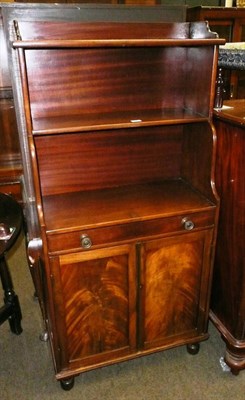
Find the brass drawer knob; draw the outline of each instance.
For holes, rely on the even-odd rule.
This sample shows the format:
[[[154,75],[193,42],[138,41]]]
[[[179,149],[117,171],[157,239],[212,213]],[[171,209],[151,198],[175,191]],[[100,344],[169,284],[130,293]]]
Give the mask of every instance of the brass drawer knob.
[[[194,222],[191,220],[187,218],[183,218],[182,220],[182,224],[184,227],[184,229],[188,231],[192,230],[195,226]]]
[[[92,244],[92,240],[90,238],[87,234],[82,234],[80,240],[81,238],[81,245],[83,249],[87,249],[91,248]]]

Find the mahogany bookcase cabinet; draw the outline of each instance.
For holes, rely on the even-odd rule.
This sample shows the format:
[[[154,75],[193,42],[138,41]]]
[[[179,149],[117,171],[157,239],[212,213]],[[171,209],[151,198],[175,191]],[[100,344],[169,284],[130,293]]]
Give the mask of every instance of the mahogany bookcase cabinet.
[[[208,338],[207,327],[216,226],[219,204],[214,185],[215,132],[211,119],[217,65],[218,45],[224,42],[207,29],[206,23],[134,23],[14,22],[17,37],[12,46],[18,54],[26,128],[20,133],[31,159],[28,181],[33,180],[37,218],[29,219],[29,257],[49,336],[56,375],[63,388],[69,390],[73,385],[75,376],[84,371],[173,347],[186,344],[189,352],[198,353],[199,342]]]

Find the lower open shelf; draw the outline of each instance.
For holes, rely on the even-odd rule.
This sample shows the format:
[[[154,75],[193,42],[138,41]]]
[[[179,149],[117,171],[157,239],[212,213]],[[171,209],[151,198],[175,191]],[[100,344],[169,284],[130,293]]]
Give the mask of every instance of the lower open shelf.
[[[85,229],[95,227],[102,227],[131,222],[141,221],[177,215],[185,213],[192,213],[215,207],[213,203],[202,195],[181,179],[159,182],[133,185],[100,190],[68,193],[44,197],[43,202],[46,230],[50,232],[55,231],[55,232],[70,231],[81,227]]]

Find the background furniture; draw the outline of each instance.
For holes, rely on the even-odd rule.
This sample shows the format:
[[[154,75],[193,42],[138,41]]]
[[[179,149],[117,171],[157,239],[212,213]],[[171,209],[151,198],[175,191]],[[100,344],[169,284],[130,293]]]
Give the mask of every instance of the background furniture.
[[[79,23],[46,22],[17,20],[14,25],[16,36],[13,46],[18,62],[22,86],[18,89],[23,93],[26,129],[21,132],[25,151],[32,164],[25,179],[33,182],[37,218],[35,229],[39,236],[29,236],[32,264],[42,278],[42,294],[45,316],[57,377],[64,389],[71,389],[76,375],[87,370],[185,344],[193,354],[199,351],[199,342],[208,338],[207,328],[216,225],[219,201],[212,185],[214,168],[214,132],[211,122],[219,44],[225,41],[208,31],[205,23],[181,24],[101,22]],[[35,253],[35,244],[38,237],[41,244]],[[202,73],[203,81],[197,79]]]
[[[214,121],[217,133],[217,145],[216,182],[217,190],[221,198],[220,213],[217,241],[211,307],[211,318],[220,332],[226,344],[226,350],[225,359],[234,374],[245,368],[245,245],[245,182],[244,178],[245,168],[245,100],[238,100],[226,101],[224,106],[228,107],[214,112]]]
[[[18,335],[22,332],[21,322],[22,316],[18,296],[15,294],[11,277],[5,257],[6,254],[14,244],[20,232],[22,225],[22,210],[18,203],[11,197],[5,194],[0,193],[0,276],[2,285],[4,292],[4,304],[0,309],[0,325],[8,320],[12,332]]]
[[[245,72],[245,42],[240,42],[232,43],[226,43],[226,46],[221,46],[219,50],[219,56],[218,63],[219,69],[217,78],[216,83],[216,97],[214,105],[215,108],[221,108],[223,103],[224,98],[226,97],[226,93],[224,81],[223,77],[227,71],[241,71]]]
[[[4,35],[3,28],[3,22],[0,14],[0,57],[1,61],[0,72],[0,192],[10,193],[15,196],[19,200],[21,200],[21,191],[20,178],[22,171],[20,150],[16,119],[11,84],[10,71],[8,66],[7,53],[7,46]]]
[[[229,42],[245,42],[245,8],[210,7],[201,6],[197,7],[191,7],[187,9],[187,20],[189,21],[208,20],[211,30],[218,33],[220,37],[225,38]],[[233,70],[229,69],[223,71],[226,94],[225,92],[225,99],[238,98],[245,98],[245,70]]]
[[[218,65],[222,68],[236,70],[245,70],[245,42],[241,42],[237,43],[228,43],[220,48]]]

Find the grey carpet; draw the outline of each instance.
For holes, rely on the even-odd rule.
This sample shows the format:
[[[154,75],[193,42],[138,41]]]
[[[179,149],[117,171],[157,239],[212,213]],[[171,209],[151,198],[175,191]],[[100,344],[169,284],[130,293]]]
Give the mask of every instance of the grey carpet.
[[[229,372],[224,372],[219,361],[224,354],[224,344],[215,328],[209,323],[210,339],[202,343],[199,354],[195,356],[188,354],[185,346],[109,367],[99,369],[82,374],[76,378],[74,388],[68,392],[63,391],[55,378],[48,343],[39,341],[39,335],[42,330],[42,321],[38,303],[33,298],[33,286],[25,256],[24,241],[21,237],[8,258],[14,284],[15,290],[19,297],[23,315],[23,332],[20,336],[16,336],[10,332],[8,322],[4,323],[0,328],[0,400],[54,400],[58,399],[81,400],[211,400],[245,400],[245,370],[235,377]],[[3,293],[0,289],[0,297]]]

